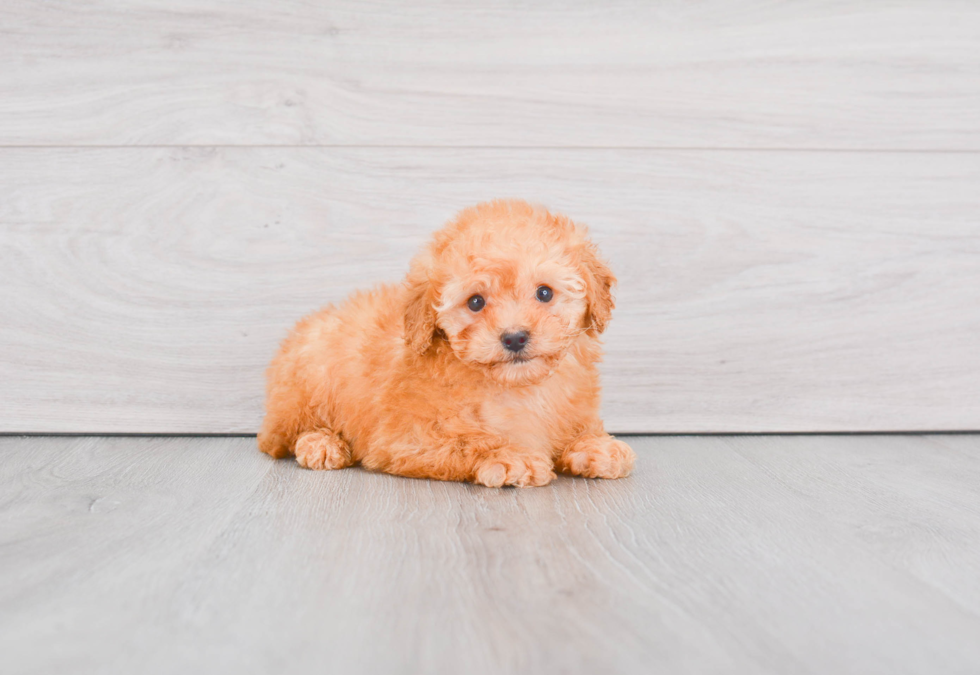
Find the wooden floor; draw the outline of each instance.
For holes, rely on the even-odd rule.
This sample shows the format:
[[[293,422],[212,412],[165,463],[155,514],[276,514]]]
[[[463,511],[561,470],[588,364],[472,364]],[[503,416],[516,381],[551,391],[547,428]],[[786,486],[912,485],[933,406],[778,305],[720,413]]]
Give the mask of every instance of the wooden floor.
[[[0,652],[5,673],[181,672],[694,673],[980,673],[980,435],[931,436],[848,436],[634,437],[640,459],[634,476],[617,482],[561,478],[547,488],[498,490],[377,475],[355,469],[320,474],[258,454],[252,438],[0,437]]]

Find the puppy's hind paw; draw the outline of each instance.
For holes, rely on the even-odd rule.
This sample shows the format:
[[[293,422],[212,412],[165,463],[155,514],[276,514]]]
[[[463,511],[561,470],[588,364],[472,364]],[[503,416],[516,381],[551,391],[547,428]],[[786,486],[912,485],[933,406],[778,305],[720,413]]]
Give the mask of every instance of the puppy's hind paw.
[[[547,485],[556,477],[552,463],[548,459],[516,452],[498,453],[477,464],[472,482],[490,487],[501,487],[507,485],[511,485],[519,487],[535,487]]]
[[[352,463],[350,449],[347,443],[337,434],[325,431],[313,431],[304,434],[296,441],[295,452],[297,463],[306,468],[318,470],[328,470],[344,468]]]

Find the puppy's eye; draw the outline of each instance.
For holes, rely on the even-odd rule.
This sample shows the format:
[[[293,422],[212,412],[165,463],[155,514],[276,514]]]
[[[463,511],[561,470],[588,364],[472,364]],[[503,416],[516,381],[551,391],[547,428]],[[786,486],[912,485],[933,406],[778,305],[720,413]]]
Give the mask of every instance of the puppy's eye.
[[[469,298],[467,305],[470,310],[474,312],[479,312],[485,306],[486,302],[482,295],[476,294]]]
[[[536,293],[536,297],[540,302],[545,303],[550,302],[552,299],[554,294],[553,290],[549,287],[545,285],[542,285],[537,288]]]

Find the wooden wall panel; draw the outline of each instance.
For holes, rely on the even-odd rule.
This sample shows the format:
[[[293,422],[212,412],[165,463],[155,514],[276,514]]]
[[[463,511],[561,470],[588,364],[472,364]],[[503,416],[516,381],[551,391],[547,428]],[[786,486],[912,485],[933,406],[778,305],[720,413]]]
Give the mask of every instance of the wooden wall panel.
[[[303,2],[299,0],[147,0],[72,2],[3,1],[0,16],[0,145],[394,145],[580,147],[939,149],[980,150],[980,4],[969,0],[775,3],[752,0],[705,0],[667,3],[636,0],[513,3],[461,3],[444,0]]]
[[[254,432],[261,417],[262,372],[279,339],[300,315],[372,282],[399,279],[419,245],[458,208],[496,196],[526,196],[586,222],[620,278],[617,311],[606,339],[605,412],[610,430],[622,432],[816,431],[980,428],[980,155],[971,153],[588,150],[577,149],[201,148],[7,149],[0,149],[0,432]]]

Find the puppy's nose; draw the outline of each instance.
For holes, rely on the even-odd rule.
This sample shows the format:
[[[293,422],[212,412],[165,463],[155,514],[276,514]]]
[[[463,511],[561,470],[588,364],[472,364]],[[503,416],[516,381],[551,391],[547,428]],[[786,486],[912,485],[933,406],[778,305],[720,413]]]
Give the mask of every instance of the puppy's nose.
[[[529,336],[528,332],[523,330],[515,332],[503,334],[501,340],[505,348],[510,351],[516,353],[522,351],[525,347],[529,340]]]

